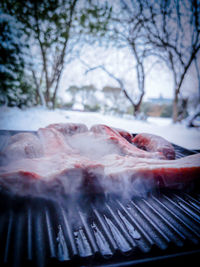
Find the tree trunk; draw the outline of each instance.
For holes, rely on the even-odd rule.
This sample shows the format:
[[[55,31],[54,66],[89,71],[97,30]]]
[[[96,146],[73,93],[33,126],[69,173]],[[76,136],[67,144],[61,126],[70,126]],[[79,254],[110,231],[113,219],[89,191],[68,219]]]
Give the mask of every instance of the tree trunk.
[[[34,70],[32,68],[32,71],[31,69],[33,78],[36,88],[36,100],[38,105],[38,97],[39,97],[41,105],[44,107],[46,106],[46,102],[42,91],[41,88],[42,76],[41,74],[41,78],[39,84]]]
[[[177,122],[178,114],[178,94],[177,90],[175,90],[175,94],[173,102],[173,122],[176,123]]]
[[[41,34],[39,22],[38,13],[38,4],[36,0],[34,3],[35,18],[36,22],[36,27],[37,39],[39,43],[40,48],[43,62],[43,68],[45,75],[46,84],[45,101],[47,107],[50,99],[49,88],[49,81],[47,65],[46,55],[46,51],[41,40]],[[40,100],[43,101],[43,98]],[[39,91],[38,93],[40,93]]]
[[[45,75],[46,87],[45,94],[45,98],[47,107],[49,106],[50,98],[49,85],[49,81],[48,72],[47,68],[46,55],[44,51],[43,47],[41,44],[41,49],[43,61],[43,67]]]
[[[200,101],[200,70],[199,69],[197,56],[196,56],[194,61],[195,65],[195,68],[197,73],[198,87],[198,93],[199,103]]]
[[[134,55],[137,62],[136,70],[137,76],[137,80],[138,88],[141,93],[138,103],[134,105],[134,116],[136,116],[136,118],[139,113],[140,109],[140,108],[143,98],[144,94],[145,82],[145,75],[143,63],[143,57],[142,60],[139,56],[138,52],[136,48],[135,43],[131,43],[131,47]]]
[[[61,55],[60,56],[60,66],[61,66],[59,71],[58,72],[56,81],[56,85],[53,93],[52,102],[52,108],[55,109],[56,99],[57,93],[59,86],[60,79],[64,68],[64,63],[65,53],[67,46],[67,45],[69,38],[69,34],[72,22],[74,12],[77,1],[78,0],[74,0],[72,4],[71,5],[70,15],[70,19],[66,26],[67,28],[68,26],[67,38],[65,40]],[[56,67],[59,68],[59,66]]]
[[[136,118],[139,113],[140,113],[140,109],[144,94],[144,90],[140,96],[140,98],[137,104],[134,105],[134,114],[133,114]]]
[[[140,107],[138,105],[134,105],[133,116],[137,117],[137,116],[139,113]]]
[[[135,116],[135,104],[127,92],[124,88],[122,84],[121,83],[122,87],[122,90],[126,98],[128,99],[131,104],[133,108],[133,116]]]
[[[56,84],[53,95],[52,101],[53,107],[52,105],[53,109],[55,109],[56,102],[56,98],[58,89],[59,83],[61,76],[62,70],[61,70],[57,78]]]

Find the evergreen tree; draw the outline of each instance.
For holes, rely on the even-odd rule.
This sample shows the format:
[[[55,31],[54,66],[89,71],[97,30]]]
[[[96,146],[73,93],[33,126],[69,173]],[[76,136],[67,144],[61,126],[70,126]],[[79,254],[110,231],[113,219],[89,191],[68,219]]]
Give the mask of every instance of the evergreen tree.
[[[29,98],[27,94],[31,88],[29,83],[25,80],[24,75],[24,62],[23,51],[25,47],[22,41],[22,33],[17,24],[14,18],[4,13],[0,13],[0,66],[0,104],[6,104],[9,106],[20,106],[27,102],[28,98]]]

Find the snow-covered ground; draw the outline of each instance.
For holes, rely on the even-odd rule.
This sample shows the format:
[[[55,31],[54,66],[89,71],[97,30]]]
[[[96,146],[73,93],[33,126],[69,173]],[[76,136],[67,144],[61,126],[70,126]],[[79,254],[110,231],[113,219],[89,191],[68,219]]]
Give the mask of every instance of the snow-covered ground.
[[[186,128],[183,124],[179,124],[173,125],[171,119],[160,118],[156,118],[150,117],[146,122],[144,121],[136,120],[132,118],[128,119],[105,115],[98,113],[83,112],[62,110],[58,109],[54,111],[39,107],[35,108],[30,108],[25,110],[21,110],[17,108],[0,107],[0,129],[11,130],[36,130],[41,127],[44,127],[51,123],[68,122],[78,122],[85,123],[89,127],[95,124],[106,124],[115,127],[124,129],[133,133],[147,132],[156,134],[166,138],[171,142],[189,149],[200,149],[200,130]]]

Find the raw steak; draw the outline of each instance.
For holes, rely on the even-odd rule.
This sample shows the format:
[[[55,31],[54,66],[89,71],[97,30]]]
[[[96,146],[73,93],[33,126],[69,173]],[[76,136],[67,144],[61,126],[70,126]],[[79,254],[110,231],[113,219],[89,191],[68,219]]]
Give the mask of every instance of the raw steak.
[[[131,143],[133,138],[132,134],[131,134],[128,132],[124,130],[117,128],[113,128],[112,126],[112,129],[116,131],[129,142]]]
[[[61,125],[57,124],[44,128],[38,129],[38,137],[31,134],[21,134],[12,137],[10,143],[4,151],[8,158],[15,154],[12,160],[0,167],[0,185],[17,194],[25,195],[28,194],[46,194],[50,192],[66,194],[83,190],[91,192],[102,192],[129,191],[140,190],[144,183],[148,188],[157,187],[170,187],[177,188],[188,183],[192,180],[198,180],[200,173],[200,154],[190,156],[175,160],[163,160],[163,152],[152,152],[144,151],[131,144],[116,131],[108,126],[102,125],[93,126],[89,132],[85,126],[77,126],[70,124]],[[26,150],[27,144],[32,147],[31,152]],[[158,142],[156,148],[159,151]]]
[[[66,135],[71,135],[69,136],[79,133],[83,133],[88,131],[88,129],[86,125],[79,123],[59,123],[57,124],[51,124],[46,128],[53,128],[57,130],[63,134]]]
[[[96,161],[89,160],[79,155],[68,155],[64,153],[54,155],[40,158],[19,160],[6,166],[0,168],[0,184],[15,193],[20,194],[32,194],[52,192],[63,193],[67,194],[81,190],[89,190],[91,192],[107,192],[126,191],[134,190],[134,184],[139,179],[142,186],[148,184],[150,190],[155,187],[181,188],[186,185],[191,181],[199,178],[200,170],[200,154],[198,154],[175,160],[163,160],[144,158],[139,158],[128,156],[122,156],[115,154],[107,155]]]
[[[44,156],[40,158],[16,160],[13,165],[13,162],[5,166],[0,167],[0,185],[9,190],[20,195],[32,194],[36,194],[52,192],[57,193],[63,193],[67,194],[77,192],[81,190],[85,185],[87,188],[88,182],[91,186],[90,187],[92,190],[95,177],[100,177],[103,173],[103,166],[99,163],[80,156],[61,152],[54,155],[48,156]]]
[[[41,149],[41,144],[37,136],[31,133],[20,133],[11,137],[8,144],[5,148],[1,153],[1,164],[8,162],[12,160],[20,159],[25,158],[34,158],[41,157],[43,154],[42,147]]]
[[[129,187],[135,179],[142,179],[147,182],[155,185],[158,187],[166,187],[181,188],[190,182],[200,178],[200,154],[193,155],[174,160],[161,160],[145,158],[134,158],[129,156],[109,155],[105,157],[101,160],[101,164],[104,166],[105,176],[107,181],[111,181],[111,183],[119,183],[123,180],[125,184],[129,180]]]
[[[55,154],[64,152],[69,153],[78,153],[78,151],[74,151],[70,145],[66,142],[66,139],[64,135],[59,131],[52,127],[49,127],[45,128],[41,128],[38,130],[38,134],[43,151],[44,155],[44,156],[53,155]]]
[[[99,133],[105,136],[109,142],[116,144],[116,145],[121,151],[124,155],[128,155],[136,157],[154,158],[163,159],[165,158],[161,152],[149,152],[142,150],[131,144],[124,138],[115,130],[105,125],[95,125],[89,130],[99,134]]]
[[[133,137],[132,141],[138,148],[151,152],[161,152],[166,158],[167,159],[175,159],[175,151],[173,147],[168,141],[161,137],[156,135],[145,133],[140,133],[142,134],[138,134],[134,139]]]

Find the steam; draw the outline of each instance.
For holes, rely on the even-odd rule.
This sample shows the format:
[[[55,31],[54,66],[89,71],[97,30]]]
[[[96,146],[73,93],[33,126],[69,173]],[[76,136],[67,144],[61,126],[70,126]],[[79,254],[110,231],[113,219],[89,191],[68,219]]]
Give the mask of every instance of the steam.
[[[120,154],[120,150],[115,144],[105,138],[107,137],[101,134],[99,135],[92,132],[86,132],[88,133],[81,134],[77,134],[67,138],[67,141],[72,148],[78,150],[80,154],[81,155],[86,157],[90,159],[91,160],[97,160],[105,156],[113,153]]]
[[[154,191],[156,187],[155,184],[155,180],[150,178],[153,178],[150,173],[148,179],[145,177],[136,173],[134,175],[134,172],[130,173],[125,173],[121,173],[112,175],[104,175],[104,176],[100,181],[99,179],[99,183],[104,192],[106,196],[113,195],[119,196],[123,199],[130,199],[133,197],[143,197],[145,198]]]

